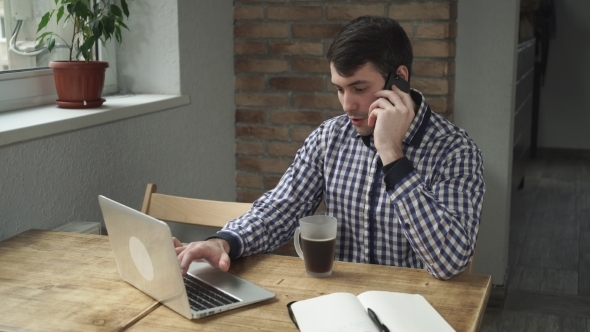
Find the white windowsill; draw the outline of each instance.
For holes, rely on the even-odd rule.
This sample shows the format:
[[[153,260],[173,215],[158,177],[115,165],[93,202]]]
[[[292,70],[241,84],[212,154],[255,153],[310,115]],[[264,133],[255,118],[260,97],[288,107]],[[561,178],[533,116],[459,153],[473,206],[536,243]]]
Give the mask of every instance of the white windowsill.
[[[8,145],[19,142],[75,130],[110,122],[190,104],[190,96],[182,95],[178,96],[172,95],[145,95],[111,96],[103,97],[107,100],[101,107],[92,109],[67,109],[59,108],[54,104],[35,107],[0,113],[0,146]]]

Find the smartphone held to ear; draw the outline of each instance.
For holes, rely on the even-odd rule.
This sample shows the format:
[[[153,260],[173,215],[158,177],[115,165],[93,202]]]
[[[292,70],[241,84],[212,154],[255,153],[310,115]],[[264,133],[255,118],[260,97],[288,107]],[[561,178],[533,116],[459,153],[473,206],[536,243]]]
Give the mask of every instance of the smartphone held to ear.
[[[410,86],[408,82],[393,72],[391,72],[387,78],[384,88],[384,90],[391,90],[393,85],[397,86],[400,90],[406,93],[410,93]]]

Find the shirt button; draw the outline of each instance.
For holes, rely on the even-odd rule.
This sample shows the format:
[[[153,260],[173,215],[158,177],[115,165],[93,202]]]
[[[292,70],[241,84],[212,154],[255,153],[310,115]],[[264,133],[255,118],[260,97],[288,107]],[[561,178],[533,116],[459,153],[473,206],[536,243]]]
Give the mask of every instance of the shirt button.
[[[374,194],[372,193],[374,192],[369,192],[369,194],[368,194],[370,198],[372,198]]]
[[[409,223],[405,223],[405,227],[408,231],[410,228],[410,224]]]

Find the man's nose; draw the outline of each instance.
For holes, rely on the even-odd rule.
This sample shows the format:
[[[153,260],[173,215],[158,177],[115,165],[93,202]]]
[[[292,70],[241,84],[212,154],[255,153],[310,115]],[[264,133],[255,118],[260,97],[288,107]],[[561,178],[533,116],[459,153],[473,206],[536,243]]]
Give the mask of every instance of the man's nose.
[[[343,111],[347,113],[352,112],[357,110],[358,106],[356,99],[353,95],[349,93],[343,92],[340,99],[343,109]]]

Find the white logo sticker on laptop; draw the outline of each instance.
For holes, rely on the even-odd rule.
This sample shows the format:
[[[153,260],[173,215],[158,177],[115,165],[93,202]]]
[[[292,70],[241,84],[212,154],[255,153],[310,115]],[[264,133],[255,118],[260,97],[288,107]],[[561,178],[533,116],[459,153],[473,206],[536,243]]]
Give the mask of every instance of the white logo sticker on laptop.
[[[140,240],[134,236],[131,236],[129,240],[129,247],[132,259],[140,273],[143,277],[149,281],[153,280],[154,276],[154,270],[152,262],[148,252],[146,248]]]

